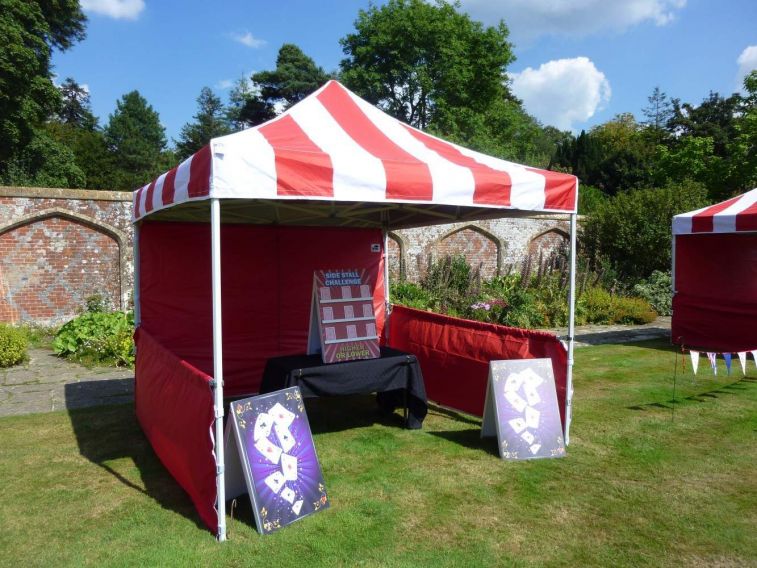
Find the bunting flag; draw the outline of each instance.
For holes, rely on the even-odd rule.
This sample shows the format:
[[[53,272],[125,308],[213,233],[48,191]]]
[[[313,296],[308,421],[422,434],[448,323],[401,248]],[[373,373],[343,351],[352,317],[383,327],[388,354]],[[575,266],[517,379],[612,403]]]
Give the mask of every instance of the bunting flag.
[[[728,375],[730,376],[733,358],[733,352],[705,352],[709,361],[714,374],[717,375],[717,358],[718,354],[722,355],[726,366]],[[751,353],[757,367],[757,350],[736,352],[740,362],[743,376],[746,376],[746,370],[748,358],[748,354]],[[688,349],[682,346],[682,352],[688,351],[690,356],[693,373],[695,376],[698,371],[699,358],[702,352],[694,350]]]
[[[700,353],[698,351],[690,350],[690,355],[692,367],[694,375],[698,374],[697,373]]]
[[[745,375],[746,373],[746,364],[747,352],[738,352],[737,354],[739,358],[742,370],[742,374]]]
[[[717,375],[717,359],[716,361],[717,354],[712,352],[707,352],[707,356],[710,362],[712,368],[715,375]]]
[[[723,353],[723,356],[727,370],[727,373],[729,376],[731,371],[732,353]]]

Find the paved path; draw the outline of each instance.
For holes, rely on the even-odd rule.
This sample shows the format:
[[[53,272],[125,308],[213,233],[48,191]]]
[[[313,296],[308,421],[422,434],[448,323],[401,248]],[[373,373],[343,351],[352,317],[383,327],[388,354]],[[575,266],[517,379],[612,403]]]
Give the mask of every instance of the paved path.
[[[26,364],[8,369],[0,369],[0,416],[24,414],[128,402],[133,400],[133,371],[113,368],[87,368],[57,357],[50,350],[40,349],[29,349],[30,360]]]
[[[57,357],[51,351],[43,349],[31,349],[29,363],[9,369],[0,369],[0,416],[4,416],[80,408],[109,404],[133,402],[133,370],[108,368],[87,368]],[[576,347],[606,343],[622,343],[669,337],[671,319],[662,317],[650,324],[639,326],[581,326],[576,329]],[[567,328],[552,330],[563,338],[567,333]]]
[[[641,325],[593,325],[577,326],[576,331],[575,347],[603,344],[624,343],[670,337],[671,316],[660,316],[652,323]],[[567,328],[550,330],[563,339],[567,336]]]

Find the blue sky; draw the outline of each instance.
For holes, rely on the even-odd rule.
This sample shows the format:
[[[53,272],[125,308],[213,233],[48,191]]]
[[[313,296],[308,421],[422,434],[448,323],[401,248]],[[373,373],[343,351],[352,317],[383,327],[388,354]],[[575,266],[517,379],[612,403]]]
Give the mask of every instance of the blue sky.
[[[481,0],[462,0],[462,9],[488,25],[504,19],[510,29],[517,60],[510,68],[513,90],[524,102],[527,109],[544,123],[576,131],[604,122],[620,112],[632,112],[638,116],[654,86],[684,101],[698,103],[712,90],[727,95],[739,89],[742,74],[757,67],[757,0]],[[284,42],[294,43],[328,71],[337,69],[343,55],[338,40],[351,31],[359,10],[369,5],[364,0],[317,2],[312,0],[248,1],[81,0],[88,18],[87,38],[65,53],[56,53],[53,61],[59,81],[69,76],[89,88],[93,110],[104,125],[120,96],[136,88],[158,112],[170,139],[178,137],[181,127],[196,113],[196,99],[202,86],[211,86],[225,101],[231,82],[252,72],[274,68],[278,49]]]

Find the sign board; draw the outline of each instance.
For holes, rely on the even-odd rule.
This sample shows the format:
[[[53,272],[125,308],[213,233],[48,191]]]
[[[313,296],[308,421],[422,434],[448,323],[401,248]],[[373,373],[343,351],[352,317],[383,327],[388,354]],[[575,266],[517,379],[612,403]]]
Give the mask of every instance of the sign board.
[[[300,390],[297,386],[286,389],[233,402],[230,406],[230,417],[226,429],[226,497],[230,499],[247,492],[250,496],[258,532],[268,534],[306,516],[330,506]]]
[[[380,353],[372,291],[365,270],[319,270],[314,273],[314,278],[308,347],[307,354],[321,353],[324,363],[344,362],[353,360],[378,358]]]
[[[490,361],[489,374],[481,437],[497,436],[501,458],[509,460],[561,457],[566,454],[551,359],[533,359]]]

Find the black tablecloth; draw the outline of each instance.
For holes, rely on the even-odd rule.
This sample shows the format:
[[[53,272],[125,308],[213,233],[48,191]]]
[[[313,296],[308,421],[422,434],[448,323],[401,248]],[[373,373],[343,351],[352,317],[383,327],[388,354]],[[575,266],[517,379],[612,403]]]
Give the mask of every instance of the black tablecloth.
[[[261,394],[297,385],[305,397],[357,394],[377,392],[380,405],[389,411],[405,404],[408,412],[407,427],[413,429],[420,428],[427,413],[427,400],[421,370],[414,355],[386,347],[381,347],[381,358],[329,364],[324,364],[320,355],[296,355],[272,358],[267,361],[260,389]]]

